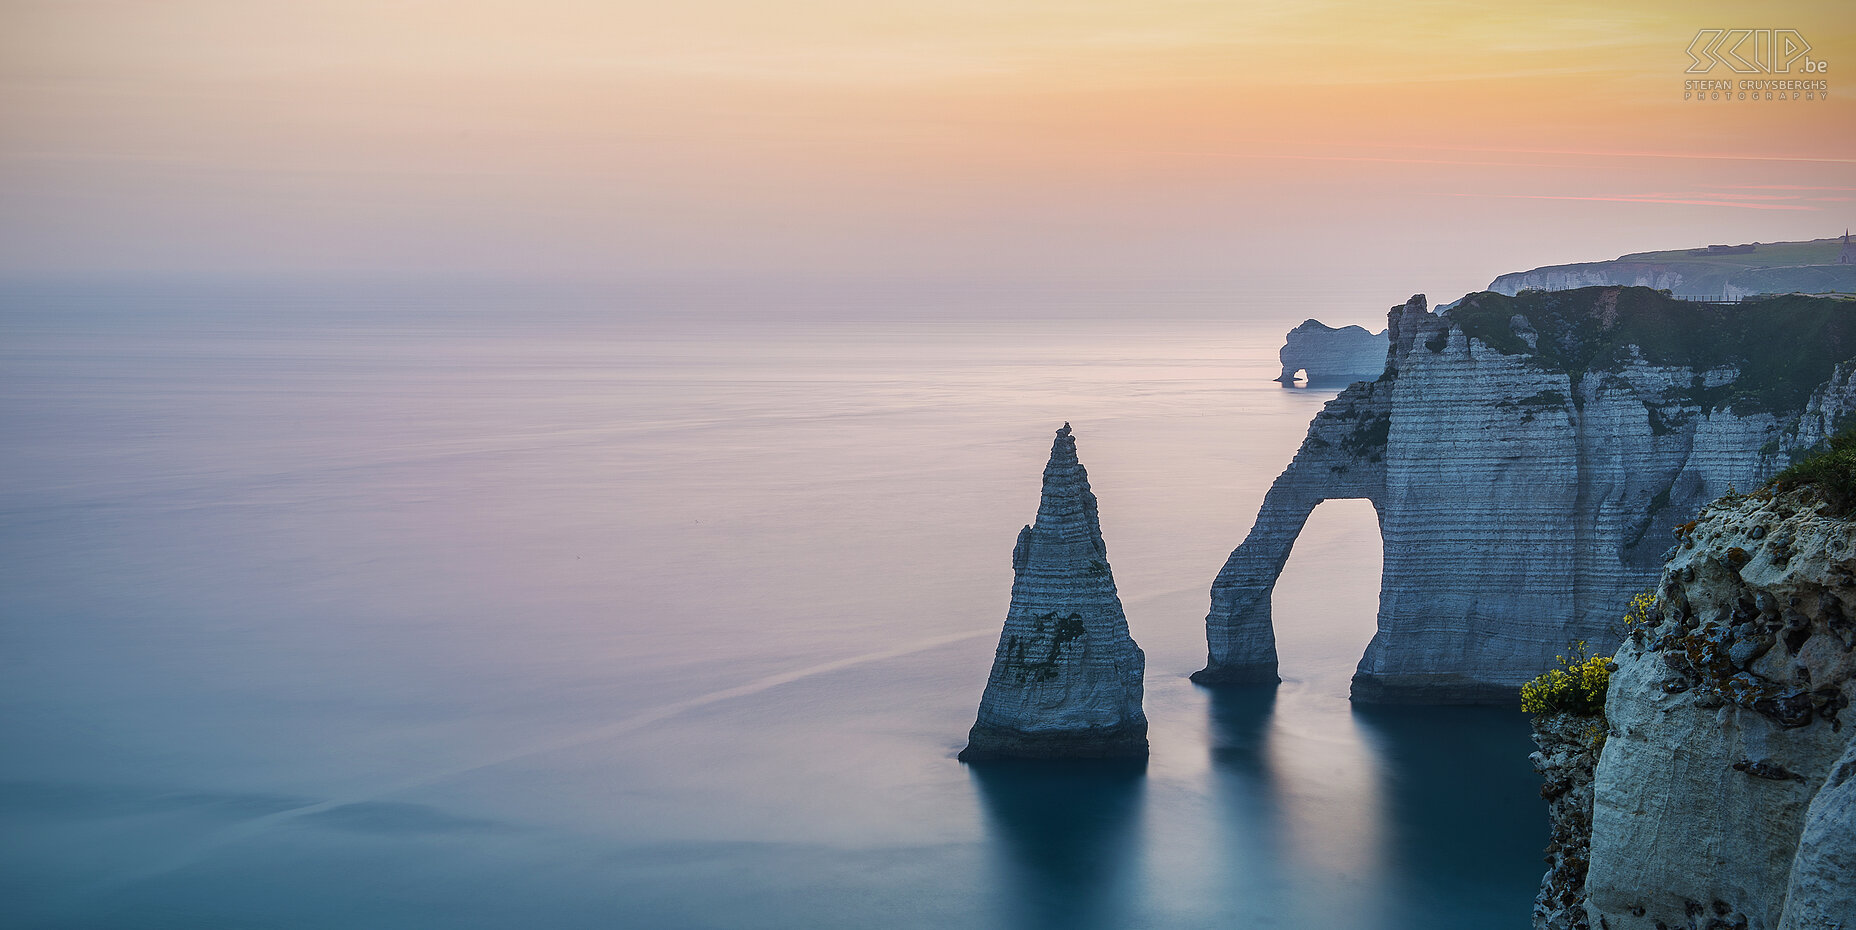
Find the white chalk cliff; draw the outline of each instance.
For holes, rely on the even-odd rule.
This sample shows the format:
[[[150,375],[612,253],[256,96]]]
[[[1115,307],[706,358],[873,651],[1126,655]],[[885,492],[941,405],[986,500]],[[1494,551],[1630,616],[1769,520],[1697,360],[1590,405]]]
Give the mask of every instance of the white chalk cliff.
[[[1352,384],[1316,416],[1297,455],[1269,490],[1246,541],[1234,551],[1213,584],[1207,624],[1208,664],[1194,679],[1213,684],[1278,680],[1270,600],[1275,582],[1308,515],[1323,499],[1364,498],[1377,509],[1384,548],[1378,628],[1353,678],[1356,701],[1513,703],[1517,688],[1575,639],[1609,649],[1619,605],[1654,581],[1671,529],[1732,487],[1749,488],[1773,472],[1811,427],[1803,415],[1813,387],[1846,399],[1850,372],[1841,372],[1842,388],[1828,383],[1837,364],[1856,354],[1856,319],[1835,301],[1795,296],[1729,308],[1689,304],[1645,288],[1590,288],[1510,297],[1486,292],[1469,295],[1445,313],[1432,313],[1421,295],[1391,310],[1385,371],[1376,381]]]
[[[1685,279],[1684,269],[1679,265],[1642,261],[1621,260],[1549,266],[1497,276],[1487,290],[1511,296],[1528,289],[1562,290],[1594,286],[1639,286],[1684,292]]]
[[[1511,296],[1528,289],[1560,290],[1596,286],[1641,286],[1672,291],[1676,296],[1707,299],[1737,299],[1753,295],[1784,293],[1847,293],[1856,288],[1856,265],[1841,263],[1836,239],[1758,244],[1722,250],[1702,249],[1636,253],[1612,260],[1546,266],[1500,275],[1492,281],[1487,290]]]
[[[1057,433],[1043,477],[1043,489],[1036,521],[1022,529],[1013,552],[1014,580],[1011,602],[969,744],[959,757],[964,761],[1008,758],[1097,757],[1146,757],[1148,725],[1142,709],[1145,656],[1130,636],[1100,531],[1096,501],[1067,423]]]

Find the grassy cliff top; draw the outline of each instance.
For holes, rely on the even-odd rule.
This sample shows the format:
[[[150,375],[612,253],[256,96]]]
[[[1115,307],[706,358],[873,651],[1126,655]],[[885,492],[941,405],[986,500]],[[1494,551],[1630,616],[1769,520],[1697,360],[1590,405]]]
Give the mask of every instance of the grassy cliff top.
[[[1513,298],[1487,291],[1470,295],[1446,314],[1453,323],[1503,354],[1527,355],[1541,367],[1570,374],[1576,383],[1589,371],[1621,371],[1634,345],[1651,364],[1694,369],[1693,401],[1705,409],[1730,407],[1740,413],[1801,411],[1813,390],[1829,378],[1836,364],[1856,356],[1856,302],[1797,295],[1752,300],[1736,305],[1708,305],[1679,300],[1645,287],[1591,287],[1557,292],[1526,292]],[[1736,368],[1740,375],[1730,384],[1706,389],[1701,374],[1722,367]],[[1531,350],[1510,325],[1517,313],[1538,333],[1537,349]]]
[[[1749,253],[1691,255],[1688,249],[1635,253],[1624,255],[1615,260],[1619,262],[1642,262],[1664,264],[1679,264],[1729,265],[1741,268],[1802,265],[1836,264],[1841,247],[1841,237],[1814,240],[1757,244],[1756,251]]]
[[[1490,286],[1510,291],[1526,275],[1559,272],[1614,278],[1613,283],[1650,280],[1645,275],[1676,282],[1673,287],[1678,294],[1699,295],[1787,293],[1840,294],[1856,293],[1856,265],[1839,264],[1841,237],[1814,240],[1755,244],[1755,251],[1742,253],[1707,253],[1705,247],[1628,254],[1612,260],[1552,265],[1501,275]]]
[[[1848,428],[1839,432],[1813,454],[1782,471],[1769,482],[1770,486],[1781,492],[1807,486],[1829,504],[1831,515],[1848,518],[1856,514],[1856,428]]]

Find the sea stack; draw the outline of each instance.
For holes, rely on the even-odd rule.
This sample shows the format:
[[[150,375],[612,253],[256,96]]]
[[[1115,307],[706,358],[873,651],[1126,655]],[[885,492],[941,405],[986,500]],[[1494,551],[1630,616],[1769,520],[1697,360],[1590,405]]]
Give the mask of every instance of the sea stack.
[[[1148,754],[1147,722],[1142,709],[1144,654],[1130,636],[1101,535],[1096,502],[1067,423],[1057,433],[1044,474],[1041,502],[1035,523],[1022,528],[1013,552],[1014,578],[1011,601],[989,679],[962,761],[1014,758],[1143,758]]]

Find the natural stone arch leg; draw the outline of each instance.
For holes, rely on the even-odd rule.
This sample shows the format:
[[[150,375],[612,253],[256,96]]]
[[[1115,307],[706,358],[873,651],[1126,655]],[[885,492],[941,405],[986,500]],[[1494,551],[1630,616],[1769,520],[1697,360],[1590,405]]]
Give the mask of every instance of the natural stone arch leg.
[[[1378,522],[1383,525],[1383,512],[1376,499],[1350,496],[1314,497],[1298,495],[1291,489],[1273,489],[1244,543],[1233,552],[1213,585],[1211,611],[1207,618],[1208,666],[1191,677],[1193,681],[1205,684],[1270,684],[1280,681],[1273,618],[1273,591],[1297,540],[1314,509],[1325,501],[1365,499],[1373,504]]]
[[[1271,608],[1272,591],[1296,540],[1315,506],[1330,499],[1365,499],[1373,503],[1383,529],[1382,495],[1385,485],[1384,446],[1387,391],[1371,381],[1351,385],[1315,417],[1308,435],[1292,463],[1274,482],[1244,543],[1234,550],[1212,586],[1207,625],[1208,665],[1191,678],[1202,684],[1251,684],[1279,682]]]

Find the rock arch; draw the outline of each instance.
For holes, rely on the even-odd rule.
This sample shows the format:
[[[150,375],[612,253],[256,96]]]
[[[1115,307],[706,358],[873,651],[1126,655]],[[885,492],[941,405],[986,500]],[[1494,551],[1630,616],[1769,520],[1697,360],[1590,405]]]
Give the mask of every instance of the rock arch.
[[[1193,676],[1195,682],[1219,684],[1276,683],[1279,679],[1271,606],[1272,593],[1295,542],[1315,507],[1329,499],[1366,499],[1379,515],[1383,538],[1385,474],[1384,455],[1356,454],[1389,417],[1389,385],[1366,382],[1352,385],[1316,415],[1298,455],[1270,488],[1245,541],[1230,556],[1212,586],[1212,608],[1207,620],[1208,666]]]
[[[1317,320],[1309,319],[1286,334],[1284,344],[1279,351],[1282,373],[1275,379],[1286,386],[1295,383],[1297,373],[1304,375],[1304,383],[1333,385],[1377,377],[1383,369],[1386,358],[1385,333],[1376,334],[1356,325],[1330,327]]]
[[[1601,651],[1615,644],[1617,619],[1629,597],[1653,581],[1674,528],[1731,487],[1750,489],[1856,403],[1856,377],[1836,365],[1856,339],[1856,321],[1830,301],[1786,297],[1748,308],[1702,308],[1644,288],[1590,288],[1513,298],[1487,293],[1470,295],[1446,313],[1431,313],[1421,295],[1389,312],[1388,362],[1377,380],[1352,384],[1317,414],[1299,451],[1269,490],[1246,540],[1231,555],[1213,583],[1207,623],[1208,663],[1193,679],[1205,683],[1266,683],[1278,680],[1270,596],[1295,540],[1315,506],[1327,499],[1366,498],[1378,513],[1383,555],[1377,628],[1352,681],[1355,701],[1403,703],[1514,703],[1517,689],[1578,639]],[[1658,334],[1685,327],[1691,338],[1675,344]],[[1775,367],[1779,345],[1799,358]],[[1802,351],[1796,332],[1817,333]]]

